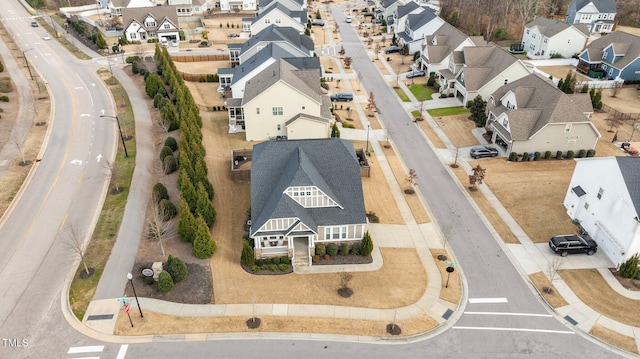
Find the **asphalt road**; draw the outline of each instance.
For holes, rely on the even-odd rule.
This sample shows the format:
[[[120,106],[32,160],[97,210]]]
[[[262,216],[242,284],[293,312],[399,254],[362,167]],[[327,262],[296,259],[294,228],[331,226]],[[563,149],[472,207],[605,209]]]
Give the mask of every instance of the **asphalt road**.
[[[97,162],[96,156],[112,157],[115,144],[115,125],[98,117],[102,110],[112,111],[109,96],[93,73],[96,67],[91,61],[81,62],[68,55],[55,41],[46,42],[35,40],[40,34],[30,34],[29,20],[3,20],[12,33],[21,34],[20,46],[35,48],[32,61],[48,81],[55,99],[55,120],[47,150],[32,181],[0,232],[0,299],[0,338],[28,340],[28,348],[1,346],[0,358],[77,358],[81,357],[120,358],[208,358],[212,357],[233,358],[294,358],[303,356],[310,358],[390,358],[442,357],[447,358],[608,358],[616,355],[572,332],[572,328],[554,318],[525,283],[418,131],[387,84],[383,80],[350,26],[341,26],[345,49],[354,60],[354,67],[362,76],[365,88],[375,93],[381,117],[406,164],[418,172],[418,184],[439,224],[453,226],[450,242],[467,279],[469,300],[492,302],[467,304],[463,315],[445,332],[432,338],[406,344],[384,345],[334,341],[320,337],[315,342],[268,338],[260,340],[217,340],[194,342],[174,341],[181,336],[159,337],[156,342],[126,345],[103,343],[76,333],[61,315],[61,291],[66,275],[75,268],[72,254],[55,234],[64,222],[75,222],[88,229],[100,207],[100,197],[105,181],[105,172]],[[2,17],[24,16],[25,12],[10,2],[2,8]],[[332,7],[333,16],[340,23],[345,22],[341,7]],[[69,347],[91,346],[75,353]]]

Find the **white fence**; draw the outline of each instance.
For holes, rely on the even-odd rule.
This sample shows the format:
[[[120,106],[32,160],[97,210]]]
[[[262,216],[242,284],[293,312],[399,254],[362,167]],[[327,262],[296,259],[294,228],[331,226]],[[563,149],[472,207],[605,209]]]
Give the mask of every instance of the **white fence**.
[[[602,89],[620,87],[624,84],[624,80],[620,79],[612,80],[598,80],[594,79],[593,81],[584,81],[580,82],[580,81],[576,82],[575,87],[579,89],[586,85],[587,85],[589,89]]]

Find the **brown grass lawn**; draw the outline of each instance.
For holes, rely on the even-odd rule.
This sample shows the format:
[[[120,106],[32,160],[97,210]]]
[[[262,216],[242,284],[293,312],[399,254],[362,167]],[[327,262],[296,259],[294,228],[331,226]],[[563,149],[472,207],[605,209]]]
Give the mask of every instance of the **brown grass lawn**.
[[[394,151],[392,145],[385,149],[385,145],[389,145],[389,142],[379,142],[383,147],[383,151],[398,183],[403,191],[411,187],[409,183],[405,179],[406,174],[407,176],[408,169],[405,169],[401,161]],[[424,223],[431,222],[419,198],[416,194],[407,194],[403,192],[403,195],[408,204],[417,223]]]
[[[635,338],[624,335],[600,325],[596,323],[591,329],[589,333],[594,336],[614,346],[635,354],[639,354],[638,348]]]
[[[449,302],[457,304],[460,301],[462,292],[461,285],[460,276],[458,271],[456,271],[449,276],[448,286],[445,288],[447,282],[447,278],[448,274],[446,271],[446,269],[449,265],[444,262],[437,259],[438,255],[443,254],[449,257],[450,255],[446,251],[439,249],[430,249],[435,262],[438,267],[442,277],[442,286],[440,294],[440,298]]]
[[[383,61],[385,61],[384,56],[385,56],[382,52],[379,54],[379,58],[377,60],[375,54],[372,58],[372,59],[377,67],[379,69],[383,76],[390,75],[390,73],[384,65]]]
[[[487,169],[486,173],[485,182],[500,201],[532,240],[536,243],[546,243],[550,237],[559,233],[574,233],[576,229],[567,215],[562,203],[575,166],[575,160],[544,160],[532,162],[509,162],[499,158],[469,162],[473,166],[478,164]]]
[[[216,92],[217,87],[218,83],[195,82],[185,81],[185,83],[189,89],[192,96],[197,104],[203,105],[208,107],[215,106],[224,106],[224,100],[220,94]],[[221,111],[221,116],[227,116],[226,112],[222,113]]]
[[[176,69],[181,72],[185,73],[194,74],[217,74],[219,68],[227,68],[231,67],[229,61],[205,61],[183,62],[179,62],[175,61]],[[216,89],[219,83],[210,83],[211,86],[215,86]]]
[[[471,146],[480,144],[476,137],[470,132],[476,127],[474,122],[468,119],[469,114],[461,114],[459,115],[440,117],[435,117],[434,120],[452,142],[455,146],[462,147]]]
[[[252,330],[247,328],[246,321],[251,317],[179,317],[144,311],[145,318],[134,318],[135,327],[131,327],[126,315],[119,315],[114,334],[119,335],[185,334],[212,333],[284,332],[295,333],[311,333],[384,337],[392,337],[386,331],[386,326],[391,322],[385,321],[361,320],[351,320],[327,318],[295,317],[279,317],[265,316],[259,317],[261,321],[260,327]],[[432,317],[421,315],[407,320],[397,321],[397,325],[403,330],[400,336],[409,336],[419,334],[435,328],[438,324]]]
[[[568,305],[568,302],[559,294],[557,292],[555,288],[551,283],[547,277],[541,272],[537,272],[529,275],[529,276],[532,281],[545,300],[554,308],[562,307]],[[550,287],[553,291],[550,293],[545,293],[543,290],[544,287]]]
[[[420,121],[422,122],[418,122],[419,125],[422,130],[428,138],[431,143],[438,149],[442,149],[447,148],[447,147],[434,130],[429,124],[429,123],[425,121]]]
[[[568,72],[571,71],[572,75],[576,75],[578,81],[589,81],[593,79],[574,71],[577,67],[569,65],[565,65],[561,66],[541,66],[537,68],[542,71],[548,74],[553,76],[556,78],[565,78]]]
[[[603,315],[620,322],[632,326],[637,326],[640,321],[640,307],[637,300],[630,299],[619,294],[609,286],[596,269],[586,269],[582,270],[562,270],[558,272],[562,278],[585,304]]]

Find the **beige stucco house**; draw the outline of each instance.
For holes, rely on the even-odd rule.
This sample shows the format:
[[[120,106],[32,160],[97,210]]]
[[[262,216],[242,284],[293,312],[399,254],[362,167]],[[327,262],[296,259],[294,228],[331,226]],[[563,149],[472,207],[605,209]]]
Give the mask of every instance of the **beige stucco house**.
[[[330,109],[331,104],[329,97],[323,94],[320,85],[320,66],[307,66],[313,62],[318,63],[317,58],[290,58],[278,60],[256,75],[246,83],[244,92],[240,106],[244,123],[244,128],[247,141],[262,141],[276,138],[299,139],[328,138],[330,134],[330,128],[332,117]]]
[[[561,151],[565,154],[570,150],[577,154],[581,150],[595,149],[600,134],[589,118],[593,111],[589,94],[584,93],[567,95],[561,91],[549,80],[538,74],[531,74],[501,87],[490,96],[487,101],[488,119],[486,128],[493,132],[492,141],[502,145],[508,153],[515,152],[519,154],[551,151],[555,157],[556,151]]]

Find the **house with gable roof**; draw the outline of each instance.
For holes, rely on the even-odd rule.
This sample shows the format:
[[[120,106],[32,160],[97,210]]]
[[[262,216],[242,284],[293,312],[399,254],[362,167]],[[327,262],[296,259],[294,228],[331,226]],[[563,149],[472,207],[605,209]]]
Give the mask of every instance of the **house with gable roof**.
[[[247,11],[253,11],[258,9],[256,0],[220,0],[220,7],[221,11],[234,11],[238,10]]]
[[[502,145],[508,153],[514,152],[519,154],[551,151],[554,155],[558,151],[565,153],[570,150],[576,154],[581,150],[595,149],[596,144],[601,135],[591,121],[590,116],[593,111],[589,94],[581,93],[568,95],[559,90],[555,84],[548,79],[538,74],[534,73],[500,87],[487,99],[487,106],[488,118],[486,128],[492,132],[492,141]]]
[[[449,66],[453,66],[453,62],[450,61],[452,54],[457,51],[461,51],[465,46],[483,46],[487,44],[482,36],[477,36],[469,37],[453,26],[445,22],[442,26],[431,35],[427,36],[425,40],[425,44],[422,49],[421,58],[421,67],[427,74],[438,71],[448,71],[448,77],[453,78],[454,67],[449,69]]]
[[[500,87],[530,74],[533,70],[518,59],[500,47],[492,45],[484,46],[470,46],[454,52],[450,58],[450,63],[447,69],[435,71],[440,85],[440,93],[447,95],[461,96],[464,104],[472,100],[478,95],[485,99]]]
[[[275,2],[266,8],[261,10],[257,16],[253,18],[242,18],[243,30],[245,32],[250,32],[251,35],[257,34],[272,24],[276,26],[285,27],[292,27],[302,34],[304,33],[307,23],[307,9],[295,10],[290,9],[284,4],[279,2]]]
[[[352,142],[337,138],[322,139],[277,141],[267,141],[253,146],[251,170],[251,225],[249,235],[254,241],[255,259],[279,256],[287,256],[294,259],[294,266],[312,265],[311,258],[317,244],[342,243],[355,243],[361,240],[366,230],[366,217],[359,164]]]
[[[97,0],[97,6],[101,8],[108,8],[112,16],[119,16],[123,15],[123,10],[127,8],[140,8],[157,6],[153,0]]]
[[[291,57],[311,57],[314,53],[314,45],[313,41],[310,37],[300,33],[295,29],[288,27],[279,27],[272,24],[243,43],[233,44],[228,44],[230,62],[232,66],[241,64],[249,59],[269,44],[275,44],[289,53]]]
[[[554,55],[559,55],[565,58],[569,58],[581,52],[586,45],[589,34],[588,27],[584,24],[569,24],[556,20],[543,17],[539,17],[525,25],[522,40],[523,47],[529,58],[542,59],[547,59]]]
[[[212,0],[167,0],[167,5],[176,6],[176,11],[178,16],[188,16],[201,15],[207,11],[215,6]]]
[[[156,6],[147,8],[125,8],[123,11],[123,21],[125,36],[128,41],[140,41],[145,42],[150,39],[156,39],[159,41],[165,39],[169,42],[172,40],[179,40],[179,27],[177,14],[175,6]]]
[[[421,50],[426,36],[431,35],[441,27],[446,22],[436,15],[432,9],[419,6],[415,2],[411,2],[403,6],[398,6],[397,15],[394,19],[395,28],[394,31],[398,40],[399,46],[408,45],[409,53],[414,53]]]
[[[259,11],[261,12],[265,11],[272,6],[279,4],[290,10],[294,11],[298,11],[307,9],[307,0],[259,0]]]
[[[569,216],[573,220],[578,222],[598,244],[599,251],[605,254],[617,268],[635,254],[640,253],[640,180],[640,157],[620,156],[618,157],[597,157],[576,159],[576,165],[563,202]]]
[[[616,0],[572,0],[567,8],[566,19],[565,23],[572,24],[585,24],[591,33],[610,33],[613,29],[616,12]]]
[[[577,67],[578,71],[593,77],[598,77],[598,73],[609,79],[613,79],[620,78],[626,81],[640,81],[640,36],[633,35],[622,31],[615,31],[591,42],[578,56],[579,60]]]
[[[295,139],[326,138],[330,137],[330,125],[332,121],[331,108],[331,102],[328,96],[323,93],[320,86],[320,63],[317,57],[311,58],[291,58],[279,59],[271,64],[247,81],[242,97],[227,100],[226,106],[229,111],[230,130],[237,131],[245,130],[246,141],[260,141],[278,138]]]

